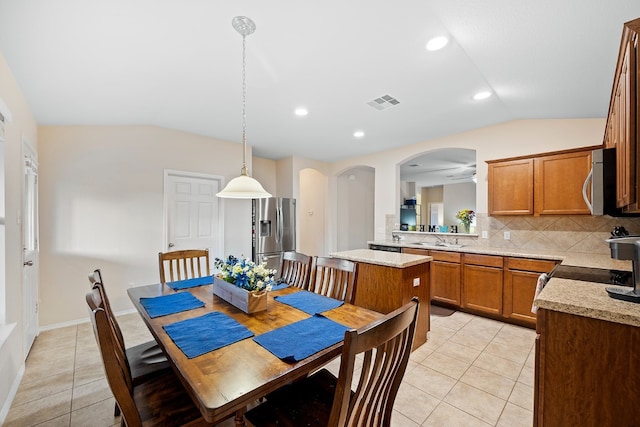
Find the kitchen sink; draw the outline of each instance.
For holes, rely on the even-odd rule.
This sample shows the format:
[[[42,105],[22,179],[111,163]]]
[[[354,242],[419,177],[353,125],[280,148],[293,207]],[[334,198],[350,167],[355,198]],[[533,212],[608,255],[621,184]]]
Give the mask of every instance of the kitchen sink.
[[[423,246],[435,247],[440,248],[461,248],[465,246],[466,245],[458,244],[453,244],[437,242],[419,242],[415,243],[411,243],[413,244]]]

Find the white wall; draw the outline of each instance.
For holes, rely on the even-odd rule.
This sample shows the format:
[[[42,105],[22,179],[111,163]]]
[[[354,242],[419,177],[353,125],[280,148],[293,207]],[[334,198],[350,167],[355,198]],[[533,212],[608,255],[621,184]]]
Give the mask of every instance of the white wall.
[[[337,179],[337,250],[341,251],[368,247],[366,243],[374,238],[374,187],[375,171],[371,168],[352,168],[339,175]]]
[[[6,412],[16,385],[26,357],[23,353],[22,335],[23,319],[22,296],[22,240],[21,225],[23,168],[22,151],[22,136],[33,144],[34,152],[38,147],[37,124],[21,91],[1,53],[0,56],[0,98],[11,113],[12,119],[5,127],[4,162],[5,185],[3,190],[6,217],[4,250],[5,254],[5,266],[0,272],[4,279],[5,285],[4,291],[0,295],[0,304],[6,307],[5,322],[15,325],[0,348],[0,422]]]
[[[476,186],[473,182],[469,183],[448,184],[443,186],[444,223],[446,225],[458,225],[458,232],[464,232],[459,221],[456,217],[456,213],[463,209],[467,209],[476,210]]]
[[[163,178],[165,169],[169,169],[225,176],[228,181],[239,174],[242,156],[242,145],[172,130],[149,126],[59,127],[45,126],[40,128],[40,212],[41,218],[40,325],[49,325],[87,319],[84,295],[88,289],[87,274],[97,267],[102,269],[115,312],[133,308],[126,293],[127,287],[156,283],[158,279],[157,253],[164,250],[163,197]],[[225,199],[224,204],[225,227],[224,248],[226,254],[251,254],[251,200]],[[269,162],[262,162],[253,174],[269,176]],[[273,187],[275,179],[267,180],[267,187]]]
[[[325,240],[322,237],[326,228],[325,218],[326,218],[327,197],[326,193],[327,183],[327,177],[315,169],[305,168],[299,172],[300,176],[299,180],[301,188],[305,189],[300,195],[297,202],[299,211],[298,222],[299,246],[297,250],[305,254],[313,256],[326,256]]]

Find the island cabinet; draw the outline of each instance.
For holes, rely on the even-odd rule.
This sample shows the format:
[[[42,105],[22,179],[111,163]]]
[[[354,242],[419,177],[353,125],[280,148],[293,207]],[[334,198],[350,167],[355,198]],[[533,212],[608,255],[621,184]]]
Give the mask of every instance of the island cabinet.
[[[430,314],[429,268],[431,258],[402,253],[396,253],[363,249],[358,249],[333,253],[329,254],[333,257],[345,259],[357,262],[357,273],[355,289],[354,304],[366,308],[382,313],[388,313],[406,304],[415,296],[419,298],[420,304],[413,346],[414,350],[426,342],[427,334],[430,328]]]
[[[591,151],[601,146],[590,146],[581,148],[540,154],[515,158],[488,161],[488,193],[489,215],[566,215],[591,214],[582,196],[582,188],[591,168]]]
[[[503,257],[499,256],[472,254],[465,253],[462,257],[462,307],[473,312],[485,313],[493,317],[498,317],[502,316],[503,295]]]
[[[542,273],[549,273],[556,265],[557,261],[533,259],[510,257],[505,258],[504,277],[503,312],[504,317],[515,321],[514,323],[522,322],[524,326],[536,327],[536,314],[531,312],[532,304],[534,297],[538,279]]]
[[[538,313],[537,334],[535,347],[534,412],[534,427],[577,426],[638,426],[640,422],[640,410],[637,405],[640,391],[640,327],[547,309],[539,308]]]

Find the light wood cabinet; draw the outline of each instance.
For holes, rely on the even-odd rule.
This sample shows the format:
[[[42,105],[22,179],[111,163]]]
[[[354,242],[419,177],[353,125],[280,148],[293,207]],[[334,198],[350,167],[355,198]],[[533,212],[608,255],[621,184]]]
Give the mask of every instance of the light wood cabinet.
[[[534,161],[534,214],[538,215],[545,214],[557,215],[562,214],[569,214],[573,215],[582,214],[590,215],[590,211],[584,200],[582,194],[583,184],[590,171],[592,157],[591,150],[536,157]]]
[[[509,257],[505,259],[504,280],[503,309],[503,316],[526,326],[535,327],[536,323],[536,314],[531,312],[532,305],[539,276],[543,273],[548,273],[554,268],[557,263],[556,261]]]
[[[462,259],[462,307],[474,312],[486,313],[493,316],[502,316],[503,287],[503,258],[498,256],[471,254],[464,253]]]
[[[429,288],[429,274],[430,262],[423,263],[403,268],[399,268],[388,266],[363,262],[359,260],[355,291],[354,304],[366,308],[383,313],[388,313],[406,304],[415,296],[419,297],[420,304],[413,346],[414,350],[426,342],[426,337],[430,327],[429,304],[430,293]]]
[[[430,268],[430,296],[433,304],[469,312],[531,328],[536,328],[536,314],[531,312],[538,278],[540,274],[550,272],[559,261],[528,258],[512,257],[412,248],[403,248],[403,253],[431,256]]]
[[[488,193],[489,215],[562,215],[591,214],[582,196],[582,188],[591,168],[591,151],[601,146],[590,146],[581,148],[515,158],[488,161]]]
[[[530,215],[534,213],[534,195],[533,191],[534,169],[534,164],[533,159],[519,159],[488,164],[488,206],[490,215]]]
[[[430,280],[431,286],[431,296],[432,300],[440,302],[456,308],[461,305],[461,254],[456,252],[436,251],[430,251],[430,257],[432,255]]]
[[[639,411],[637,403],[640,392],[640,328],[632,326],[544,309],[538,309],[534,390],[534,426],[637,426],[639,422]]]
[[[612,90],[607,121],[605,128],[604,143],[606,147],[616,147],[616,206],[627,212],[640,212],[640,200],[638,200],[638,185],[640,181],[640,171],[638,167],[638,117],[640,113],[638,90],[638,79],[640,75],[638,67],[638,33],[640,29],[640,18],[624,24]]]

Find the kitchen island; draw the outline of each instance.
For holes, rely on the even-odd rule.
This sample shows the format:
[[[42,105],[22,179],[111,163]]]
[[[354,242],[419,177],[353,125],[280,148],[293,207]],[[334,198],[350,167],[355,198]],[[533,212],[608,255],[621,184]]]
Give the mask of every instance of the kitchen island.
[[[331,253],[330,256],[357,262],[358,268],[355,291],[354,304],[366,308],[383,313],[388,313],[409,302],[415,295],[421,300],[413,346],[413,350],[426,342],[427,334],[430,329],[429,307],[430,303],[429,265],[432,258],[428,256],[379,251],[367,249],[353,250]]]
[[[609,297],[605,289],[608,285],[576,280],[553,278],[534,301],[537,308],[536,368],[534,388],[534,426],[561,425],[601,426],[608,425],[637,425],[640,421],[640,411],[637,406],[640,396],[640,304],[617,300]]]

